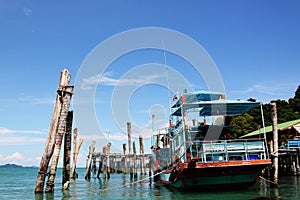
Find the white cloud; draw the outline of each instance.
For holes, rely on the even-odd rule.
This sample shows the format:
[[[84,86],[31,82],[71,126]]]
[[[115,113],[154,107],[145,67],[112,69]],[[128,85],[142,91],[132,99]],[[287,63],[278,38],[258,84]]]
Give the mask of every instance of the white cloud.
[[[35,105],[48,104],[54,104],[55,102],[55,98],[39,98],[31,96],[19,96],[17,99],[18,102],[22,102],[31,104]]]
[[[0,103],[5,104],[14,104],[18,103],[18,104],[22,103],[32,105],[53,105],[55,102],[55,95],[53,98],[41,97],[26,96],[22,94],[21,94],[15,98],[4,98],[0,99]]]
[[[112,74],[111,72],[108,72],[103,74],[99,74],[86,78],[82,79],[79,83],[79,86],[76,86],[83,90],[91,89],[93,85],[94,86],[98,84],[104,85],[107,86],[129,86],[142,85],[150,82],[154,82],[161,78],[165,76],[161,74],[151,75],[145,75],[133,74],[131,78],[125,78],[117,79],[111,78]]]
[[[23,159],[23,157],[21,153],[17,152],[14,153],[6,158],[7,159],[12,160],[19,159]]]
[[[279,85],[269,84],[254,84],[256,85],[251,86],[246,89],[242,91],[239,92],[244,93],[252,93],[250,92],[262,93],[270,95],[276,95],[282,91],[284,87]]]
[[[23,145],[27,145],[35,143],[44,143],[46,140],[46,138],[36,138],[28,137],[10,136],[2,136],[0,142],[0,146],[8,146]]]
[[[9,129],[2,127],[0,127],[0,134],[46,134],[46,131],[32,130],[17,130]]]
[[[43,131],[37,130],[17,130],[9,129],[2,127],[0,127],[0,136],[1,134],[0,146],[7,146],[22,145],[26,145],[30,144],[37,143],[45,142],[47,134],[46,130],[41,130]]]
[[[39,162],[40,161],[36,158],[30,158],[23,156],[20,152],[16,152],[10,155],[5,156],[0,154],[0,164],[17,164],[25,166],[37,166]]]
[[[28,8],[24,8],[23,11],[26,16],[28,16],[32,15],[32,10]]]
[[[249,86],[249,87],[242,90],[232,90],[227,92],[232,94],[228,96],[233,96],[234,98],[243,99],[245,100],[251,97],[256,99],[259,101],[264,102],[268,102],[272,100],[280,99],[284,99],[286,100],[289,98],[293,97],[293,93],[295,86],[291,84],[286,83],[282,83],[270,81],[270,82],[259,83]]]
[[[101,140],[105,140],[107,139],[107,135],[102,134],[96,135],[97,134],[94,134],[90,135],[85,135],[82,137],[84,141],[89,141],[96,140],[94,141]],[[127,139],[127,135],[121,133],[117,133],[115,134],[111,134],[109,135],[109,139],[112,140],[123,141]]]

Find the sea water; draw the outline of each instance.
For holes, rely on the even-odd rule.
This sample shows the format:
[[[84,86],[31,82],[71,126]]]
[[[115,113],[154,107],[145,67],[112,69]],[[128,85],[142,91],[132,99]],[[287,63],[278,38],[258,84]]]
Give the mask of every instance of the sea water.
[[[245,190],[217,191],[206,192],[200,191],[192,191],[186,192],[174,190],[150,181],[148,177],[138,175],[137,179],[130,180],[130,174],[111,174],[110,180],[105,180],[101,174],[99,180],[93,175],[90,180],[85,180],[84,176],[85,172],[85,169],[78,169],[78,179],[70,181],[69,191],[62,191],[62,182],[61,169],[58,169],[55,181],[55,190],[53,194],[35,194],[34,192],[38,168],[0,168],[0,199],[6,200],[23,199],[37,199],[35,200],[49,199],[120,199],[124,200],[129,199],[162,199],[171,200],[182,199],[186,200],[191,199],[198,199],[213,200],[217,199],[226,200],[239,200],[244,199],[248,200],[255,199],[300,199],[300,177],[294,176],[284,177],[280,177],[279,182],[279,186],[276,188],[271,188],[268,182],[264,180],[260,180],[257,184]]]

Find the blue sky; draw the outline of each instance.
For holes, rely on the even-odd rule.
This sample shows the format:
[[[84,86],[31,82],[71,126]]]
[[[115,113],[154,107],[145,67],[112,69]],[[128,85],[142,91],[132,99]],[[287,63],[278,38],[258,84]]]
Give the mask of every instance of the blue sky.
[[[67,67],[72,75],[71,84],[75,85],[74,99],[79,88],[76,78],[87,56],[102,42],[121,32],[144,27],[157,27],[169,29],[182,33],[199,43],[207,52],[215,63],[223,81],[227,98],[232,99],[247,99],[251,97],[263,102],[268,102],[274,99],[287,99],[293,97],[299,83],[300,65],[300,12],[300,4],[297,0],[283,1],[247,1],[97,1],[34,1],[26,0],[20,1],[0,0],[0,116],[0,164],[13,163],[28,165],[38,165],[44,149],[52,113],[60,71]],[[141,84],[129,99],[123,100],[128,108],[130,118],[126,119],[145,129],[133,130],[135,137],[150,130],[150,114],[155,111],[160,122],[167,119],[170,101],[168,97],[173,95],[174,91],[169,94],[165,85],[153,84],[143,85],[145,80],[151,81],[166,80],[165,72],[151,74],[151,67],[139,76],[130,77],[132,71],[146,64],[153,63],[167,65],[185,78],[194,89],[206,89],[205,81],[193,68],[190,63],[176,55],[166,51],[166,61],[162,50],[145,49],[120,56],[106,70],[105,74],[93,74],[86,80],[88,84],[97,85],[93,105],[101,133],[92,127],[88,130],[79,129],[80,137],[86,137],[81,153],[81,167],[84,165],[90,138],[98,139],[109,131],[111,141],[119,149],[122,143],[126,143],[125,124],[119,124],[112,111],[113,94],[121,80],[128,85]],[[102,150],[101,142],[96,142],[96,150]],[[176,88],[184,87],[185,83],[178,81]],[[177,82],[170,77],[170,84]],[[75,118],[80,119],[74,108]],[[80,116],[87,119],[91,116]],[[75,121],[74,126],[81,124]],[[149,140],[144,142],[149,145]]]

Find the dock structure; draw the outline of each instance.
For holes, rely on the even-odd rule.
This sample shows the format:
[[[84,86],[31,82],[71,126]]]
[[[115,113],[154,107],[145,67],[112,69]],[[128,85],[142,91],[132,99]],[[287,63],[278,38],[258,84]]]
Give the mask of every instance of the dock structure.
[[[102,171],[103,177],[104,178],[110,179],[108,174],[113,173],[122,173],[126,174],[128,172],[124,169],[128,169],[130,166],[130,160],[132,161],[131,165],[135,166],[135,173],[137,173],[138,168],[139,169],[144,169],[140,171],[141,175],[145,175],[145,172],[144,172],[146,168],[150,167],[149,163],[152,155],[150,154],[135,154],[111,153],[107,153],[105,150],[103,153],[99,152],[94,152],[93,151],[91,160],[93,161],[93,165],[97,165],[98,162],[97,170],[92,170],[92,174],[98,170],[97,174],[97,178],[100,178],[100,175]],[[136,179],[136,174],[134,174],[134,175]],[[89,170],[91,169],[86,169]]]
[[[300,148],[293,148],[289,149],[279,149],[278,152],[278,172],[279,176],[284,175],[293,175],[297,176],[300,175]],[[300,144],[300,139],[299,142]]]
[[[131,137],[131,123],[127,121],[128,145],[128,154],[126,154],[126,143],[122,144],[123,152],[118,153],[114,153],[110,152],[111,146],[110,142],[104,146],[102,152],[96,152],[94,147],[95,141],[91,143],[90,149],[87,161],[86,172],[86,179],[90,178],[91,171],[95,175],[97,171],[96,177],[100,178],[101,171],[104,179],[110,179],[110,173],[115,173],[115,172],[119,173],[123,172],[124,174],[128,173],[128,168],[129,170],[131,179],[136,179],[138,171],[140,172],[141,176],[144,176],[148,165],[149,171],[151,171],[150,167],[150,163],[152,154],[144,154],[144,147],[143,138],[140,134],[139,139],[140,152],[138,155],[135,141],[132,142]],[[98,162],[98,168],[96,167]],[[91,170],[91,165],[93,166]]]

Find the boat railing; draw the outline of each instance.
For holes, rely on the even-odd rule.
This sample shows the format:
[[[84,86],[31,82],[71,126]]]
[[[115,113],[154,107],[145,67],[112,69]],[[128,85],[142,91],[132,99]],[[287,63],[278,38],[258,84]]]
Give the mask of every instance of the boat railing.
[[[300,149],[300,140],[298,139],[292,139],[288,140],[288,141],[286,145],[286,149],[290,150],[293,149]]]
[[[264,141],[260,139],[255,140],[229,140],[207,141],[195,142],[191,145],[189,150],[191,154],[191,158],[197,158],[199,162],[204,162],[202,163],[211,162],[225,161],[246,160],[257,160],[268,159],[266,154]]]

